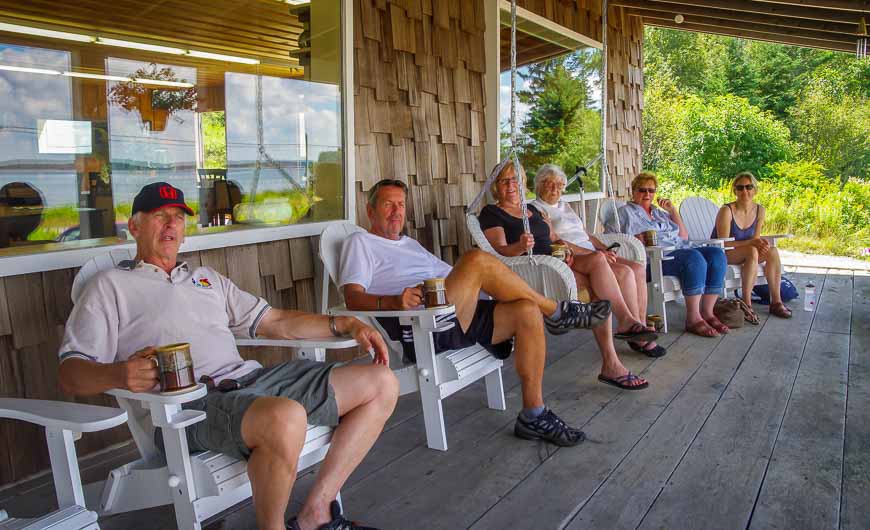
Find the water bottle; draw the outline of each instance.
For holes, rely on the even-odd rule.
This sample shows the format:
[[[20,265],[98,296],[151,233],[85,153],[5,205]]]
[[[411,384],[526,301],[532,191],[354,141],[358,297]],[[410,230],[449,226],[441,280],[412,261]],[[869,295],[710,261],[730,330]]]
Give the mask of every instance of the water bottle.
[[[816,300],[815,287],[812,282],[808,282],[805,287],[804,306],[804,310],[811,312],[815,310]]]

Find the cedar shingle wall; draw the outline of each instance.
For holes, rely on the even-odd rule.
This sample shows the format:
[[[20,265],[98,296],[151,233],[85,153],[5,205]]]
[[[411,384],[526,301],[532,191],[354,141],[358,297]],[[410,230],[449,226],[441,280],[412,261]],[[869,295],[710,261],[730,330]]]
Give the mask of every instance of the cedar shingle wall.
[[[480,190],[487,173],[484,163],[485,128],[484,115],[488,99],[498,96],[485,94],[484,16],[482,0],[410,0],[400,1],[356,0],[354,4],[356,27],[354,34],[354,62],[355,127],[358,223],[368,226],[365,211],[366,192],[382,178],[401,179],[411,188],[407,212],[409,234],[450,264],[471,246],[462,210]]]

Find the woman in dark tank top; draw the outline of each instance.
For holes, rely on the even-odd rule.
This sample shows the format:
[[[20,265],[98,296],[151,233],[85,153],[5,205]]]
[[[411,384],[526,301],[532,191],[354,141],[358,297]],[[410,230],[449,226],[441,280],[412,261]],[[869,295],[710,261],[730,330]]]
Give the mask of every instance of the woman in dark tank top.
[[[771,314],[783,318],[791,318],[791,312],[782,302],[780,291],[781,273],[781,262],[777,248],[770,245],[770,241],[761,237],[765,214],[765,208],[754,201],[758,188],[758,182],[752,173],[745,172],[737,174],[732,182],[731,188],[737,200],[721,207],[718,213],[711,237],[734,238],[728,245],[735,248],[726,251],[727,263],[741,265],[741,295],[744,302],[751,308],[751,293],[756,280],[760,263],[765,263],[764,274],[769,286],[771,300],[770,309]],[[745,319],[752,324],[758,324],[758,318],[753,311]]]

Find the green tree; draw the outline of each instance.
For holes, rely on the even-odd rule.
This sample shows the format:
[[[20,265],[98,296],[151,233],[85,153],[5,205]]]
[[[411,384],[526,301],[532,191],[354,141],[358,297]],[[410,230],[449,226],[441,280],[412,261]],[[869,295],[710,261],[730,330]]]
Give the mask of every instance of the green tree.
[[[206,169],[227,168],[226,122],[226,113],[222,111],[218,112],[206,112],[201,114],[201,122],[203,141],[204,161]]]
[[[839,181],[840,187],[844,186],[850,177],[870,178],[870,98],[849,93],[845,80],[839,82],[826,79],[817,79],[805,89],[796,105],[789,110],[794,133],[799,140],[799,152],[804,158],[821,162],[827,176]]]

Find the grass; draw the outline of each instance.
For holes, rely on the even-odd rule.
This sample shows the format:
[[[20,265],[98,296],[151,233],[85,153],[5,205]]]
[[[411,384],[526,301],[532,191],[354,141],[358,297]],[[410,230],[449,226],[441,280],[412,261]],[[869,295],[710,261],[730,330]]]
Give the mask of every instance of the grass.
[[[756,201],[765,207],[767,212],[764,233],[788,233],[796,236],[778,243],[782,248],[811,254],[845,256],[870,261],[870,256],[865,255],[870,245],[870,182],[852,179],[841,188],[836,182],[824,176],[815,164],[802,162],[797,164],[783,163],[773,165],[774,177],[760,183]],[[719,206],[734,200],[729,183],[724,183],[717,188],[704,188],[684,184],[660,175],[660,196],[669,198],[678,203],[690,196],[704,196]]]

